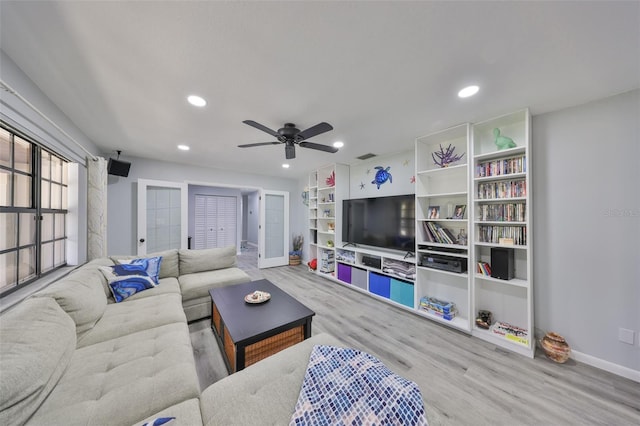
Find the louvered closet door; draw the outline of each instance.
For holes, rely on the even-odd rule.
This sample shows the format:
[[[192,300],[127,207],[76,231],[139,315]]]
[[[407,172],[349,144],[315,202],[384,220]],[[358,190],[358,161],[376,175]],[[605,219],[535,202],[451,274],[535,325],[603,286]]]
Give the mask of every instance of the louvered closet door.
[[[219,247],[223,247],[236,244],[237,232],[237,201],[235,197],[223,196],[195,195],[195,234],[194,249],[201,249]]]

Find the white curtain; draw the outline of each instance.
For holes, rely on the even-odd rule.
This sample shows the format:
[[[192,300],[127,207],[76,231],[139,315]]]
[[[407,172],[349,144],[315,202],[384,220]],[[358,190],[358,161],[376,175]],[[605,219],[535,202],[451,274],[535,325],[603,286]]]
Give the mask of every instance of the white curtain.
[[[87,224],[88,228],[87,232],[88,258],[89,261],[107,255],[107,161],[99,156],[96,160],[88,159],[87,169],[88,179],[88,183],[87,198],[88,202],[87,211]]]

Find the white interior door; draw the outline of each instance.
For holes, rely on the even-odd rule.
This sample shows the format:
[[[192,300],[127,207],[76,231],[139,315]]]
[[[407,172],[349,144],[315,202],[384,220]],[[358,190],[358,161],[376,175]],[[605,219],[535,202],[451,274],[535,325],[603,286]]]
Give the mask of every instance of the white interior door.
[[[259,251],[258,264],[259,268],[264,268],[287,265],[288,259],[289,211],[289,192],[263,190],[260,199]]]
[[[231,245],[237,245],[237,201],[236,197],[226,196],[202,195],[195,195],[195,222],[194,230],[195,236],[194,249],[202,249],[220,247],[225,247]]]
[[[188,201],[188,195],[187,184],[174,182],[139,179],[138,184],[137,204],[138,209],[137,244],[137,254],[141,256],[151,253],[172,249],[187,249]]]

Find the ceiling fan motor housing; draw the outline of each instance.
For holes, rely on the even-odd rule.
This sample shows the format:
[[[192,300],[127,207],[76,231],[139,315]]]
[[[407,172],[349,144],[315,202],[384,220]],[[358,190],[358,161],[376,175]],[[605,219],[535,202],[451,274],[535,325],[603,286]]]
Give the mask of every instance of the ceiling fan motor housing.
[[[284,127],[278,130],[278,133],[286,140],[293,140],[298,133],[300,133],[300,130],[296,128],[295,124],[291,123],[285,123]]]

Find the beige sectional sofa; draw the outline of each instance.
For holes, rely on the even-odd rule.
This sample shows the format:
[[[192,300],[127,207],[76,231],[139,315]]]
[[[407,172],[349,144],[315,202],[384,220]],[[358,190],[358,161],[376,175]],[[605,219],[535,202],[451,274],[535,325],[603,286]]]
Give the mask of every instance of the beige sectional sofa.
[[[187,321],[209,316],[211,307],[202,306],[210,288],[250,280],[246,274],[235,267],[235,248],[207,250],[163,252],[158,286],[135,294],[116,304],[100,269],[126,257],[102,258],[89,262],[0,316],[0,425],[126,425],[138,425],[162,417],[175,417],[170,426],[257,425],[288,424],[296,403],[312,348],[315,344],[341,345],[331,336],[322,333],[217,382],[201,392],[199,385]]]

